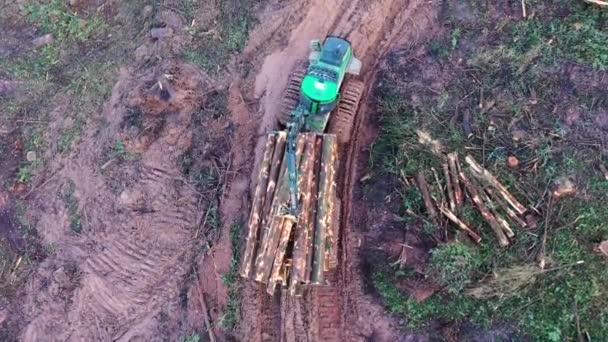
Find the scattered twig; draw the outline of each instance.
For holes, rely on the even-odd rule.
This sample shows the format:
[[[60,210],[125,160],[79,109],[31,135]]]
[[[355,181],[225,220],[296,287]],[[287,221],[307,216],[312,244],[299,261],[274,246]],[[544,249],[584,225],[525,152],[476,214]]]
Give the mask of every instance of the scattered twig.
[[[586,2],[594,4],[601,6],[608,6],[608,2],[607,1],[597,0],[583,0]]]
[[[549,226],[549,221],[551,216],[551,212],[553,207],[553,196],[549,194],[549,200],[543,226],[544,230],[543,232],[543,236],[540,249],[539,254],[537,259],[539,263],[539,268],[544,269],[546,265],[546,245]]]
[[[26,199],[33,193],[37,191],[47,185],[58,173],[59,172],[56,172],[43,182],[40,185],[36,186],[33,188],[27,193],[20,198],[22,199]]]
[[[216,340],[210,320],[205,300],[202,291],[198,285],[197,289],[199,300],[203,313],[204,320],[207,331],[209,335],[209,338],[211,342],[215,342]]]
[[[475,243],[479,243],[481,241],[481,237],[474,231],[470,228],[463,222],[452,212],[448,209],[440,205],[439,209],[446,217],[458,226],[458,228],[459,228],[467,233]]]
[[[523,18],[526,18],[527,16],[526,9],[525,0],[521,0],[522,14]]]
[[[502,225],[498,222],[496,218],[486,207],[483,202],[481,198],[478,190],[474,187],[470,181],[463,172],[460,172],[459,175],[462,182],[469,193],[472,200],[482,215],[485,221],[490,225],[494,232],[497,238],[498,242],[501,247],[505,247],[509,245],[509,241],[503,230]]]
[[[602,173],[603,173],[605,180],[608,180],[608,170],[600,161],[599,166],[599,168]]]
[[[473,175],[480,180],[485,182],[497,189],[499,193],[504,199],[508,203],[510,204],[517,213],[521,215],[525,214],[526,209],[505,187],[487,170],[480,165],[474,160],[472,156],[467,155],[465,159],[469,165],[473,172]]]

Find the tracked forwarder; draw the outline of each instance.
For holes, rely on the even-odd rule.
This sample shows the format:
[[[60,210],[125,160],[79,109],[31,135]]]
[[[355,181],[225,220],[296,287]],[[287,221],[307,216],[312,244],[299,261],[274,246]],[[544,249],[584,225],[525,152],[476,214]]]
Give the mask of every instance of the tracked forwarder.
[[[298,62],[289,79],[282,108],[277,120],[284,130],[269,134],[265,147],[256,189],[249,218],[246,246],[241,267],[241,276],[266,284],[268,293],[273,294],[278,283],[289,288],[291,294],[299,294],[303,285],[312,284],[321,285],[326,284],[325,273],[337,265],[337,240],[339,221],[340,201],[337,195],[336,181],[339,165],[338,151],[349,142],[354,120],[364,88],[363,82],[346,78],[347,74],[359,75],[362,63],[355,58],[350,42],[342,38],[330,36],[321,44],[318,40],[311,41],[311,50],[308,60]]]

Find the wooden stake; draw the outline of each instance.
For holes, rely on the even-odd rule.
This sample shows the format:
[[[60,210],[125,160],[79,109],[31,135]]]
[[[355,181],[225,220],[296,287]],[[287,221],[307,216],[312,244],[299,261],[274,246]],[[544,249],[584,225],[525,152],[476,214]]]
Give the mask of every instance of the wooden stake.
[[[526,212],[526,208],[495,178],[491,173],[476,162],[472,156],[467,155],[465,159],[469,165],[473,172],[473,175],[480,180],[485,182],[494,187],[507,203],[512,206],[515,211],[520,215],[522,215]]]
[[[461,187],[459,180],[459,168],[457,165],[459,164],[458,159],[458,154],[455,152],[448,154],[448,162],[450,171],[452,176],[454,197],[455,195],[456,208],[461,208],[464,203],[464,194]]]
[[[475,204],[487,223],[491,226],[497,238],[498,242],[501,247],[505,247],[509,245],[509,241],[504,232],[502,226],[498,222],[494,216],[485,206],[481,198],[479,193],[471,183],[464,173],[460,171],[459,175],[460,179],[469,193],[472,200]]]
[[[449,165],[446,163],[443,164],[443,169],[444,177],[446,180],[446,190],[448,194],[450,210],[455,211],[456,209],[455,195],[449,170]]]
[[[452,212],[448,209],[440,205],[439,209],[446,217],[454,223],[462,230],[466,232],[469,236],[475,243],[479,243],[481,241],[481,237],[474,231],[470,228],[463,222]]]

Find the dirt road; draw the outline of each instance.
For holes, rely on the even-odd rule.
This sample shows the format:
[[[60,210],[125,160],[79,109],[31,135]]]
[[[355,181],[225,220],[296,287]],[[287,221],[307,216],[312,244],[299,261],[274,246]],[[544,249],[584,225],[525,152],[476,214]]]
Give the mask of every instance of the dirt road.
[[[230,271],[232,255],[230,229],[246,219],[266,134],[274,128],[288,74],[298,59],[307,57],[309,40],[337,34],[350,40],[364,68],[359,78],[371,86],[382,58],[392,47],[413,45],[430,32],[437,15],[436,5],[422,0],[334,1],[309,0],[267,5],[244,50],[234,64],[250,63],[253,72],[243,79],[233,67],[229,77],[212,79],[193,65],[174,57],[174,52],[184,48],[187,35],[186,25],[177,12],[167,10],[158,17],[175,34],[166,38],[145,40],[135,52],[134,64],[123,67],[103,110],[88,121],[77,146],[68,154],[44,156],[51,161],[47,171],[36,179],[37,188],[31,192],[29,214],[36,218],[38,232],[45,245],[52,246],[51,254],[31,273],[20,304],[23,320],[20,339],[25,341],[62,340],[119,341],[177,339],[184,332],[203,325],[203,297],[220,341],[229,338],[220,325],[228,303],[228,290],[223,276]],[[367,92],[358,114],[351,143],[341,149],[340,194],[342,201],[339,268],[329,276],[331,286],[306,291],[302,297],[289,297],[278,292],[273,298],[255,284],[244,282],[239,323],[233,337],[249,341],[289,341],[398,340],[398,325],[385,315],[381,306],[365,293],[359,262],[360,235],[356,212],[365,211],[365,204],[357,201],[354,194],[367,163],[367,149],[376,133],[370,120],[374,114],[366,104],[373,99]],[[210,189],[193,187],[183,174],[184,157],[192,150],[193,140],[203,130],[206,141],[197,162],[212,170],[218,169],[216,160],[224,158],[227,166],[219,207],[218,239],[211,245],[202,239],[211,209],[202,203]],[[229,116],[209,119],[196,127],[193,118],[206,105],[209,92],[227,87]],[[50,113],[49,150],[57,149],[59,131],[70,124],[64,117],[65,103],[69,103],[71,94],[65,94]]]
[[[395,340],[399,335],[398,326],[383,314],[383,309],[365,295],[358,258],[361,239],[354,211],[364,209],[364,204],[353,200],[353,191],[366,166],[367,161],[365,149],[372,143],[374,133],[370,120],[371,113],[366,105],[371,98],[367,95],[357,116],[351,144],[341,150],[341,182],[339,186],[342,200],[341,235],[341,266],[328,277],[332,285],[308,291],[298,299],[281,293],[270,299],[264,290],[254,285],[247,285],[243,313],[244,317],[257,318],[243,321],[243,334],[252,340],[322,341],[364,340],[373,336],[378,340]],[[274,128],[288,74],[298,59],[307,57],[309,40],[332,35],[346,37],[353,45],[356,56],[363,61],[362,75],[358,76],[369,85],[373,82],[377,66],[386,52],[392,47],[414,44],[424,35],[428,34],[429,26],[434,22],[437,9],[430,3],[419,1],[396,1],[386,0],[371,3],[367,1],[344,1],[340,2],[308,1],[286,6],[268,14],[273,20],[262,20],[262,24],[252,35],[247,53],[263,47],[262,43],[272,46],[275,39],[287,40],[287,44],[271,51],[263,60],[261,68],[254,78],[253,97],[260,99],[258,137],[255,152],[257,166],[264,143],[264,134]],[[255,187],[254,171],[250,180],[250,192]]]

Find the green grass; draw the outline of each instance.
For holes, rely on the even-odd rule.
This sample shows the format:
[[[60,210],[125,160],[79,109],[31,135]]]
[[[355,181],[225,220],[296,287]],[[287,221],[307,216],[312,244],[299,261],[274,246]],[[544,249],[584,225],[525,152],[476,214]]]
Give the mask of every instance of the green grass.
[[[599,158],[597,150],[576,143],[578,133],[565,130],[559,114],[552,114],[563,108],[562,98],[567,95],[568,103],[586,113],[608,107],[602,91],[590,86],[585,78],[605,72],[608,67],[605,57],[608,45],[606,13],[580,2],[528,2],[530,12],[537,10],[534,17],[522,20],[499,15],[493,19],[477,12],[476,23],[461,27],[456,20],[446,18],[446,34],[426,44],[427,57],[403,64],[399,60],[407,60],[407,50],[388,57],[390,67],[380,73],[376,96],[381,130],[370,151],[370,187],[386,177],[414,176],[418,170],[441,169],[442,161],[430,149],[439,145],[442,153],[455,151],[472,155],[494,174],[528,207],[541,203],[538,228],[534,230],[515,229],[516,238],[508,248],[500,249],[490,228],[469,204],[457,212],[464,221],[477,228],[483,238],[479,246],[453,242],[437,245],[436,226],[406,213],[412,212],[421,217],[426,216],[419,192],[395,183],[400,205],[393,210],[409,225],[417,223],[428,243],[435,244],[425,274],[443,289],[422,304],[416,302],[397,286],[405,279],[386,266],[393,260],[376,261],[372,282],[389,310],[404,318],[409,328],[425,328],[432,320],[447,323],[472,323],[483,328],[505,322],[516,326],[520,335],[543,341],[577,340],[579,333],[575,323],[580,321],[580,333],[599,341],[608,339],[608,271],[605,258],[593,252],[594,246],[608,238],[608,211],[604,210],[608,199],[608,184],[595,169]],[[577,181],[580,196],[556,201],[548,214],[546,188],[559,176],[572,176]],[[550,272],[534,271],[528,280],[517,279],[516,294],[499,283],[503,276],[522,269],[537,270],[537,259],[545,226],[547,231],[546,258]],[[522,161],[537,160],[535,169],[510,170],[505,165],[506,156],[514,154]],[[494,285],[502,295],[474,299],[469,289]],[[573,62],[585,66],[586,74],[570,76],[566,67]],[[528,137],[519,142],[512,139],[513,129],[526,130]],[[591,119],[582,117],[577,124],[579,128],[595,126]],[[421,143],[419,136],[420,130],[430,136],[431,142]],[[465,114],[470,118],[469,136],[463,123]],[[568,84],[578,91],[568,93],[563,84]]]
[[[234,222],[230,228],[230,233],[232,256],[229,273],[223,275],[222,279],[228,290],[227,306],[222,317],[221,323],[225,330],[229,332],[233,330],[238,323],[239,317],[239,311],[241,300],[241,294],[242,288],[239,282],[238,268],[240,260],[240,241],[241,223]]]
[[[194,333],[194,334],[184,337],[181,340],[181,342],[200,342],[201,340],[201,338],[199,334],[198,333]]]

